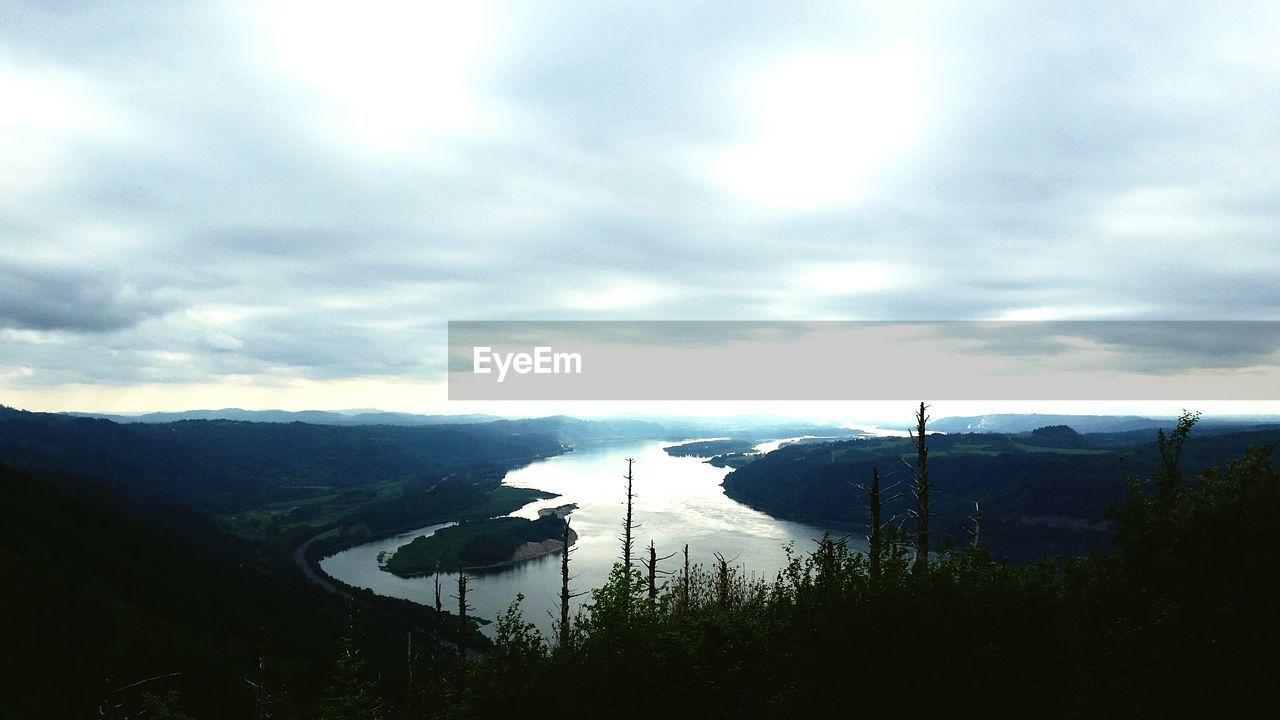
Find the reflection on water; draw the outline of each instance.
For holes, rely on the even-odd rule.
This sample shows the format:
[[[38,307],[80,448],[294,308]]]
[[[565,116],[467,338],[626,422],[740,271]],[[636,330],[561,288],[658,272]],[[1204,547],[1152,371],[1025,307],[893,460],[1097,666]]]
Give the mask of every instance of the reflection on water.
[[[504,484],[556,492],[562,497],[532,502],[512,515],[534,519],[538,509],[573,502],[580,506],[569,518],[579,538],[570,559],[574,591],[600,586],[620,554],[620,536],[624,512],[626,457],[635,458],[634,473],[637,568],[639,556],[652,539],[660,556],[681,551],[687,542],[692,563],[711,564],[717,551],[749,573],[771,580],[785,562],[784,545],[794,542],[797,550],[808,552],[825,531],[821,528],[774,518],[726,498],[720,484],[728,469],[712,467],[696,457],[672,457],[661,450],[671,442],[648,441],[581,446],[574,452],[540,461],[508,474]],[[551,614],[558,614],[559,554],[538,558],[511,568],[469,575],[468,600],[477,616],[494,620],[520,592],[524,594],[523,616],[550,636]],[[377,556],[445,526],[435,525],[346,550],[321,561],[324,572],[353,586],[368,587],[377,593],[427,604],[434,603],[433,577],[403,579],[378,569]],[[455,600],[456,574],[442,575],[446,607]],[[590,599],[584,595],[573,602],[577,608]],[[678,557],[666,562],[667,569],[676,569]],[[850,539],[859,548],[862,539],[856,536]]]
[[[756,452],[766,454],[778,449],[783,446],[808,440],[829,440],[834,439],[829,437],[822,437],[809,435],[795,437],[768,441],[760,443],[754,446],[753,450]]]

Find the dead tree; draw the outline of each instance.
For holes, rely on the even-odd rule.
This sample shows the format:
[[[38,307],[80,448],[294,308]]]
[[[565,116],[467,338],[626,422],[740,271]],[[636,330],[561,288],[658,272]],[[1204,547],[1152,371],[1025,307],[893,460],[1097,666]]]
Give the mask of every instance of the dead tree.
[[[267,690],[266,679],[266,659],[264,654],[260,654],[257,662],[258,677],[256,682],[245,679],[248,684],[253,688],[255,696],[255,715],[258,720],[265,720],[270,717],[269,706],[270,694]]]
[[[435,615],[433,628],[434,644],[432,651],[433,665],[437,653],[440,649],[441,632],[444,618],[442,603],[440,571],[439,565],[437,563],[434,579],[434,601]]]
[[[974,515],[968,518],[973,524],[973,530],[971,531],[972,541],[972,547],[977,548],[980,544],[980,535],[982,515],[979,502],[975,500],[974,504],[975,508]]]
[[[257,659],[255,680],[244,676],[240,676],[241,680],[249,686],[254,694],[254,717],[258,720],[269,720],[272,716],[271,707],[278,701],[278,693],[272,691],[268,688],[265,649],[261,649]]]
[[[683,550],[683,571],[680,585],[679,596],[679,604],[681,612],[688,612],[690,604],[690,586],[691,582],[688,543],[685,543]]]
[[[442,612],[442,606],[441,591],[439,567],[437,565],[434,581],[434,604],[437,615],[437,625]]]
[[[916,414],[917,426],[911,437],[917,452],[916,466],[911,467],[914,478],[913,490],[916,498],[916,508],[914,512],[917,522],[917,531],[915,569],[920,570],[926,569],[929,549],[929,480],[927,462],[926,426],[929,418],[926,414],[927,406],[922,401]]]
[[[638,527],[633,520],[633,503],[634,499],[632,466],[635,460],[631,458],[627,458],[628,468],[628,473],[624,476],[627,482],[626,489],[626,508],[622,539],[622,555],[624,575],[623,602],[624,612],[629,615],[631,608],[633,553],[633,544],[634,530]]]
[[[661,558],[656,557],[656,550],[653,541],[651,540],[649,551],[649,556],[647,560],[642,559],[642,563],[645,564],[647,570],[648,592],[648,599],[651,607],[656,605],[657,594],[656,577],[659,575],[668,575],[671,571],[661,571],[657,570],[657,563],[674,557],[675,553],[670,554]]]
[[[883,506],[900,498],[903,493],[897,492],[885,497],[886,493],[890,493],[897,487],[897,483],[887,488],[882,488],[878,468],[873,466],[872,480],[869,486],[861,484],[854,486],[868,493],[869,522],[868,545],[870,578],[874,581],[878,580],[881,574],[882,559],[884,552],[884,528],[896,518],[891,518],[889,522],[882,519]]]
[[[458,574],[458,602],[459,628],[457,640],[458,661],[457,680],[457,686],[459,693],[465,688],[467,665],[466,640],[469,633],[468,612],[469,608],[466,601],[467,582],[468,578],[460,567]]]
[[[872,581],[878,581],[880,576],[881,546],[881,514],[880,477],[877,468],[873,466],[873,473],[871,485],[869,491],[870,519],[869,549],[870,557],[870,573]]]
[[[124,700],[116,697],[134,688],[154,682],[180,676],[181,672],[174,672],[144,679],[118,688],[114,686],[110,678],[105,679],[106,691],[104,698],[98,705],[98,718],[115,718],[124,716]]]
[[[624,476],[627,482],[626,491],[626,506],[622,542],[623,565],[629,584],[633,553],[633,531],[635,527],[633,520],[633,500],[634,500],[632,467],[634,462],[633,458],[627,458],[628,468],[628,473]]]
[[[413,635],[412,631],[407,631],[406,671],[407,673],[407,679],[406,683],[407,697],[406,704],[411,715],[414,713],[416,690],[414,682],[414,669],[416,658],[413,647]]]
[[[558,642],[560,647],[564,648],[569,646],[571,638],[570,601],[574,598],[580,596],[582,592],[574,593],[570,591],[569,557],[571,552],[570,543],[570,529],[568,520],[566,518],[563,535],[563,541],[564,547],[562,556],[561,571],[560,616],[558,631]]]

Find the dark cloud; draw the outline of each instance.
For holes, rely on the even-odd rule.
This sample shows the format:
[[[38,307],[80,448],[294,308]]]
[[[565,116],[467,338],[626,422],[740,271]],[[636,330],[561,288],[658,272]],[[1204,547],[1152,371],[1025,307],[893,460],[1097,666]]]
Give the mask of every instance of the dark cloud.
[[[174,303],[146,290],[142,290],[111,277],[96,277],[82,271],[63,272],[52,268],[21,268],[0,266],[0,327],[36,330],[49,330],[98,333],[131,327],[147,318],[157,316],[174,309]]]
[[[1099,362],[1091,353],[1102,352],[1105,369],[1115,372],[1167,373],[1201,369],[1222,369],[1273,365],[1280,356],[1280,321],[1124,321],[1084,321],[941,323],[926,326],[945,344],[967,343],[972,353],[997,357],[1042,357],[1056,367],[1084,368]]]

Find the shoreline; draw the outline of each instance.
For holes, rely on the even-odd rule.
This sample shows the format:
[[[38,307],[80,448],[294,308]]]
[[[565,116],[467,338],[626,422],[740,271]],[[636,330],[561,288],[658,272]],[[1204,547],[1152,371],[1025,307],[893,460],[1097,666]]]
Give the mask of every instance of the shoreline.
[[[509,568],[521,563],[562,552],[566,548],[561,538],[549,538],[542,541],[529,541],[518,547],[511,558],[502,562],[479,565],[466,566],[456,569],[438,571],[445,573],[474,571],[479,572]],[[437,571],[433,571],[400,575],[381,565],[379,569],[396,577],[408,579],[436,575]],[[569,532],[569,547],[576,543],[579,535],[570,527]],[[531,552],[521,556],[522,551]],[[534,546],[539,548],[535,550],[529,547]]]

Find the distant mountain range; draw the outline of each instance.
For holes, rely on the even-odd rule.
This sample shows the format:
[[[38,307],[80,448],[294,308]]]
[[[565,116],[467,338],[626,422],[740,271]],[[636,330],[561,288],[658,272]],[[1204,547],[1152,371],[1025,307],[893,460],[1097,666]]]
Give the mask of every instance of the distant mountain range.
[[[707,434],[735,438],[769,439],[802,435],[848,435],[849,431],[822,424],[769,416],[744,416],[717,418],[667,416],[598,418],[590,422],[563,417],[517,420],[486,414],[418,414],[366,409],[331,411],[244,410],[239,407],[151,413],[132,415],[83,412],[59,413],[68,416],[104,419],[123,424],[137,423],[156,424],[192,420],[228,420],[267,423],[305,423],[323,425],[358,426],[362,425],[423,426],[476,424],[502,421],[576,425],[580,432],[595,423],[608,422],[610,439],[619,439],[617,430],[625,428],[621,437],[683,439]],[[1124,433],[1174,427],[1177,419],[1139,416],[1026,414],[1010,413],[938,418],[931,422],[929,430],[946,433],[1022,433],[1049,426],[1066,426],[1080,433]],[[1200,420],[1201,434],[1280,424],[1280,416],[1219,416]],[[584,433],[590,436],[598,427]]]
[[[155,412],[137,415],[76,412],[62,413],[71,416],[107,419],[119,423],[165,423],[186,420],[230,420],[271,423],[283,423],[300,422],[329,425],[388,425],[411,426],[462,424],[471,424],[501,420],[498,416],[482,414],[447,415],[428,415],[370,410],[349,411],[345,412],[312,410],[302,411],[262,410],[246,410],[238,408],[203,409],[175,412]]]
[[[990,414],[985,415],[958,417],[946,417],[931,421],[929,430],[948,433],[1020,433],[1051,426],[1067,426],[1079,433],[1118,433],[1162,428],[1170,429],[1176,426],[1177,418],[1156,418],[1136,416],[1020,414]],[[1199,425],[1202,434],[1207,426],[1236,429],[1265,425],[1280,424],[1280,416],[1218,416],[1213,418],[1203,418]]]
[[[379,425],[410,427],[501,423],[515,431],[536,430],[561,433],[568,443],[592,440],[657,439],[681,440],[711,434],[718,436],[763,440],[806,435],[838,436],[843,437],[859,434],[836,426],[811,423],[770,416],[745,416],[726,418],[663,416],[639,417],[623,416],[582,419],[565,416],[534,418],[508,418],[485,414],[415,414],[366,409],[338,411],[321,411],[248,410],[237,408],[191,410],[176,412],[154,412],[134,415],[82,412],[58,413],[64,416],[108,420],[120,424],[161,424],[192,420],[226,420],[262,423],[303,423],[319,425],[354,426]]]

